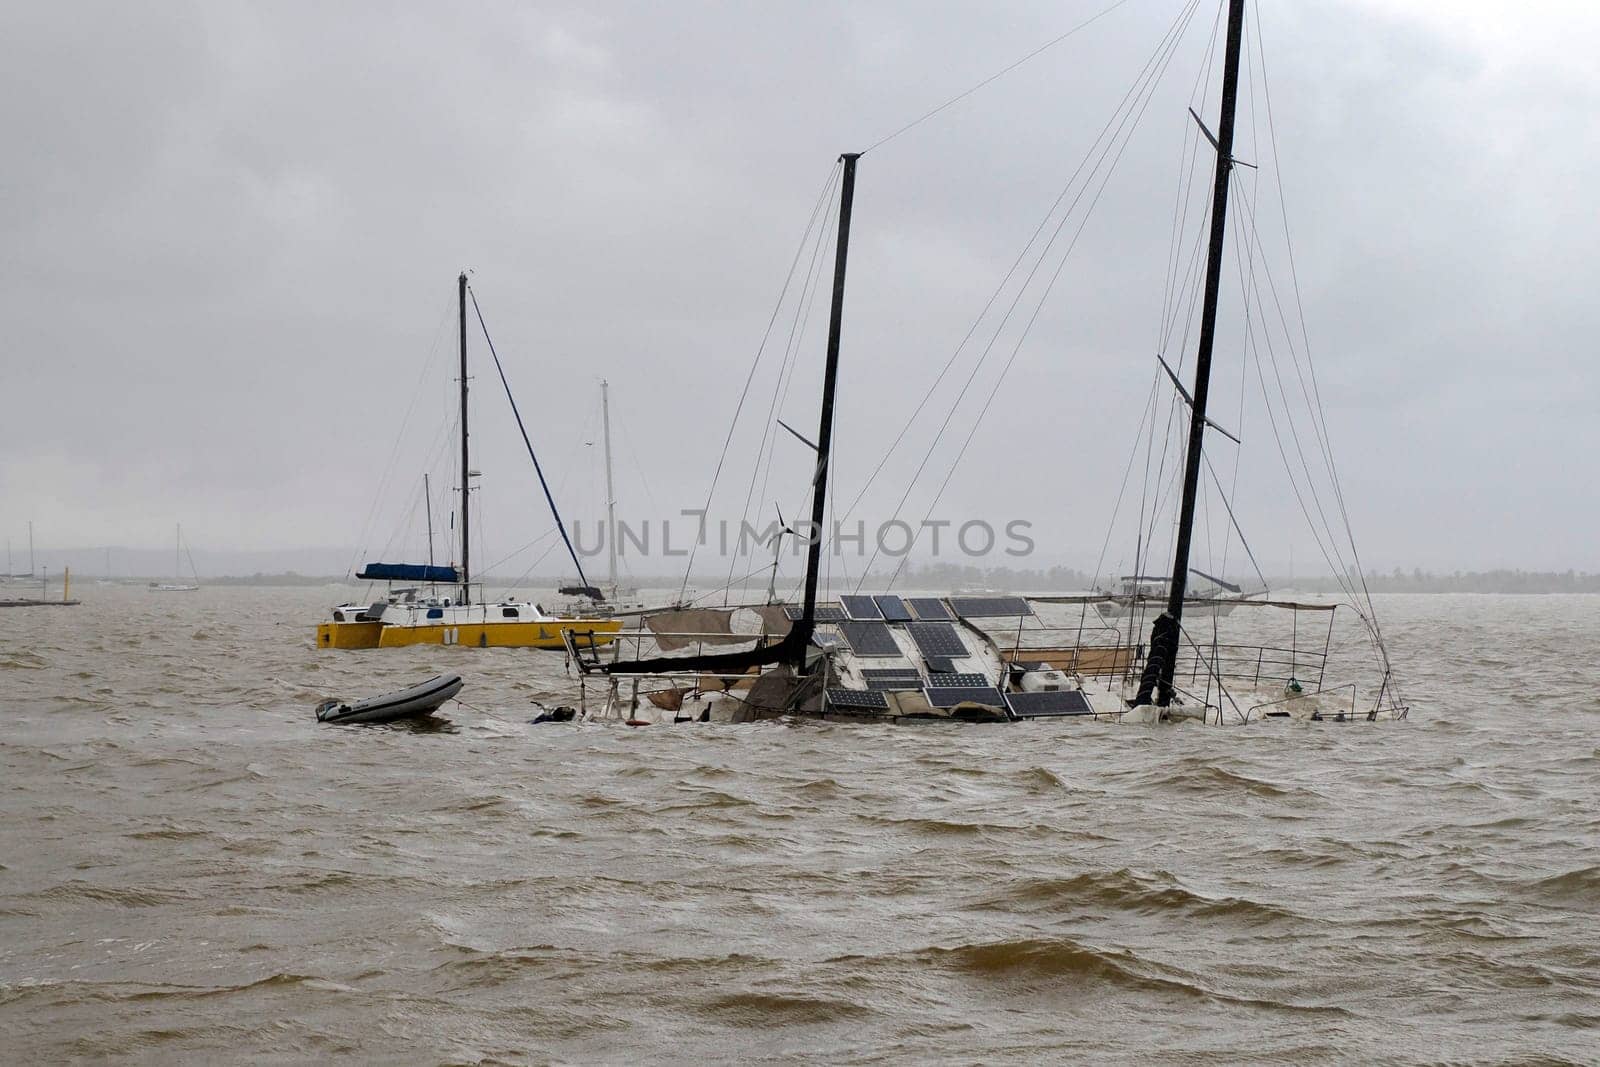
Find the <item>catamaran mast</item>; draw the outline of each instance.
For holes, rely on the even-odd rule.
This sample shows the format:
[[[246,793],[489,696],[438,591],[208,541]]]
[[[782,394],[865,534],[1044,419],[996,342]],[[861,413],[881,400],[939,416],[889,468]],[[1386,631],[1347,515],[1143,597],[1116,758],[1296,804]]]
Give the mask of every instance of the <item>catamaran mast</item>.
[[[458,278],[460,366],[461,489],[461,587],[460,604],[470,604],[470,575],[469,564],[470,542],[470,484],[468,415],[467,334],[466,304],[467,298],[467,276],[464,271]]]
[[[425,511],[427,527],[428,563],[430,569],[434,564],[434,550],[433,529],[431,513],[431,494],[429,474],[424,471],[424,485]]]
[[[856,167],[860,153],[844,153],[841,157],[843,165],[834,274],[820,421],[817,442],[817,463],[814,476],[814,489],[802,620],[798,625],[803,629],[805,642],[809,641],[814,622],[826,506],[826,495],[830,457],[843,304]],[[797,668],[804,666],[805,644],[800,644],[795,654]]]
[[[174,585],[181,584],[181,523],[176,524],[175,545]]]
[[[1192,398],[1184,483],[1167,609],[1153,624],[1148,655],[1134,704],[1167,706],[1171,701],[1175,662],[1179,647],[1183,603],[1186,590],[1195,509],[1202,458],[1202,447],[1226,229],[1242,33],[1244,0],[1230,0],[1218,131],[1214,144],[1217,152],[1205,291]]]
[[[615,596],[618,583],[615,507],[609,414],[608,383],[603,377],[600,381],[602,408],[607,511],[608,578],[610,595]]]

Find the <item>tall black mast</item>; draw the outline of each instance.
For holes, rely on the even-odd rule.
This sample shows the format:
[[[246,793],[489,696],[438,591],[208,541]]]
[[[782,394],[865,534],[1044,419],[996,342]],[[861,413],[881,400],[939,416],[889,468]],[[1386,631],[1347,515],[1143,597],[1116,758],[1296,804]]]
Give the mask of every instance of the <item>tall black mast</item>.
[[[816,599],[826,506],[826,495],[830,458],[843,304],[856,167],[860,153],[844,153],[841,157],[843,165],[833,286],[815,470],[813,500],[802,619],[798,625],[808,642],[814,626]],[[798,646],[796,667],[803,666],[806,648],[803,644]]]
[[[811,534],[808,551],[803,613],[779,642],[745,651],[686,657],[667,657],[609,662],[598,667],[607,674],[667,672],[680,673],[688,669],[740,674],[752,667],[786,662],[798,670],[803,669],[815,624],[816,603],[832,433],[848,247],[857,160],[861,153],[844,153],[841,158],[843,164],[835,268],[814,481]]]
[[[470,474],[468,438],[467,320],[466,316],[467,276],[463,271],[458,278],[459,330],[460,352],[460,413],[461,445],[461,571],[461,589],[460,604],[470,604]]]
[[[1243,21],[1244,0],[1230,0],[1218,133],[1215,142],[1217,154],[1203,313],[1198,346],[1182,500],[1167,610],[1153,624],[1148,655],[1134,705],[1169,705],[1179,644],[1183,603],[1186,590],[1194,516],[1202,455],[1202,445],[1225,239]]]

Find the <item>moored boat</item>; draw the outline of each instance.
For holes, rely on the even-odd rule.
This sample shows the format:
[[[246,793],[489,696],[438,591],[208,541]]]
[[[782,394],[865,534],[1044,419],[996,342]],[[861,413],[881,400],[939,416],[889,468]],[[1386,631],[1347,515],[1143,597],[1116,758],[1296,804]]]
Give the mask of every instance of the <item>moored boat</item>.
[[[454,645],[472,648],[523,648],[562,650],[569,632],[587,647],[598,647],[611,641],[623,622],[609,617],[586,617],[567,612],[549,614],[537,602],[508,598],[489,603],[480,584],[475,600],[471,569],[471,482],[476,475],[469,463],[467,329],[468,278],[464,272],[458,275],[460,490],[458,564],[437,565],[432,562],[432,521],[429,517],[429,563],[423,564],[374,562],[366,564],[357,579],[388,583],[385,595],[368,603],[345,603],[333,607],[330,619],[317,625],[316,643],[319,648],[362,650],[420,645]],[[557,527],[582,578],[582,568],[564,528],[513,399],[512,406]],[[490,350],[503,383],[506,378],[490,343]]]

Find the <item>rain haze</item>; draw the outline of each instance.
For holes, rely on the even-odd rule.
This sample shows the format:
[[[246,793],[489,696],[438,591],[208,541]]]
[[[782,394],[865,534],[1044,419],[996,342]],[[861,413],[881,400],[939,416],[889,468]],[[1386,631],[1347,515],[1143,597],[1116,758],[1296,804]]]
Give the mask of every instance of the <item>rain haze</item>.
[[[834,510],[872,526],[892,517],[1029,522],[1034,556],[1007,565],[1127,566],[1134,546],[1141,418],[1160,384],[1157,351],[1192,374],[1193,327],[1162,340],[1176,209],[1209,195],[1209,168],[1183,185],[1193,103],[1213,123],[1217,79],[1206,76],[1216,4],[1199,4],[1102,187],[1098,179],[986,362],[984,332],[938,377],[1186,4],[1176,0],[1046,3],[337,5],[6,5],[0,41],[0,107],[10,148],[0,200],[5,417],[0,435],[0,530],[20,555],[30,520],[41,550],[169,550],[176,522],[200,554],[248,553],[317,574],[422,549],[421,475],[432,474],[436,526],[452,521],[456,275],[465,269],[562,512],[589,540],[604,507],[598,380],[609,380],[619,515],[635,524],[672,519],[711,500],[711,518],[761,523],[805,508],[811,457],[775,420],[815,434],[832,254],[830,180],[839,152],[872,149],[860,160],[841,351]],[[1589,6],[1418,3],[1263,3],[1242,103],[1238,181],[1263,220],[1279,218],[1278,169],[1293,243],[1293,275],[1276,252],[1274,278],[1297,281],[1328,430],[1361,558],[1368,567],[1600,569],[1593,478],[1582,459],[1600,448],[1591,262],[1600,234],[1586,186],[1598,157],[1600,16]],[[1242,272],[1229,257],[1211,412],[1243,445],[1208,436],[1207,450],[1263,569],[1324,567],[1288,479],[1244,340]],[[547,508],[474,318],[470,335],[481,560],[506,574],[562,572]],[[878,141],[1089,19],[1094,21],[919,125]],[[631,570],[670,574],[683,561],[651,558]],[[1058,280],[1040,289],[1084,219]],[[889,447],[935,382],[899,449]],[[1226,521],[1208,489],[1213,537]]]

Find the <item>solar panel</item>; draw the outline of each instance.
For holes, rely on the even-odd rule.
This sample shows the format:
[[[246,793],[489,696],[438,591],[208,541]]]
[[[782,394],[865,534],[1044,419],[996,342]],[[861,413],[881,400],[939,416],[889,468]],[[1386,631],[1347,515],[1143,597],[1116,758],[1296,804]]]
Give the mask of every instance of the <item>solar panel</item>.
[[[884,691],[895,691],[916,690],[922,688],[921,676],[915,668],[866,668],[861,671],[869,689]]]
[[[874,595],[873,599],[882,617],[887,621],[910,621],[912,616],[903,599],[895,594]]]
[[[1006,707],[1005,698],[996,687],[988,686],[930,687],[925,688],[926,698],[931,706],[941,708],[950,708],[962,703],[973,703],[995,707]]]
[[[1006,699],[1013,713],[1021,718],[1094,715],[1086,695],[1078,690],[1058,691],[1008,694]]]
[[[906,624],[906,628],[911,634],[923,656],[937,656],[960,657],[970,654],[953,626],[948,623],[932,622],[916,622]]]
[[[931,674],[953,674],[958,672],[953,658],[945,656],[925,656],[923,657],[926,670]]]
[[[938,598],[921,597],[917,598],[906,598],[906,602],[915,613],[918,619],[925,621],[949,621],[953,618],[942,602]]]
[[[882,622],[858,621],[847,621],[838,624],[846,640],[857,655],[865,657],[900,656],[902,652],[886,624]]]
[[[856,620],[878,620],[883,617],[872,595],[841,595],[840,601],[843,608],[850,618]]]
[[[838,605],[830,604],[818,604],[815,609],[815,622],[838,622],[845,621],[848,617]],[[785,608],[786,617],[791,621],[799,621],[803,616],[803,607],[791,605]]]
[[[984,687],[990,684],[989,678],[980,673],[942,673],[930,672],[927,683],[931,687]]]
[[[1033,614],[1031,609],[1024,598],[1015,596],[1004,597],[950,597],[950,605],[957,615],[964,618],[1018,617]]]
[[[833,708],[866,711],[881,711],[889,709],[886,695],[882,692],[874,690],[860,690],[844,688],[827,688],[826,693],[826,703]]]

